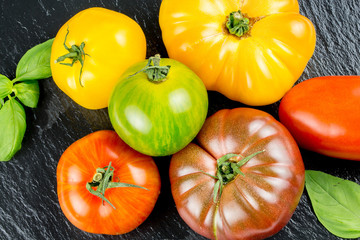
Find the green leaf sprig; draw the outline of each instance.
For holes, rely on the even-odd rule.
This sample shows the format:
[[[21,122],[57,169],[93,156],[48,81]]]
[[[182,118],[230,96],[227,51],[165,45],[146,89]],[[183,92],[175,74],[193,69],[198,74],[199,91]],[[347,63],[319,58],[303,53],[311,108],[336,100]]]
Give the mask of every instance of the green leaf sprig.
[[[21,149],[21,145],[26,129],[26,118],[25,111],[21,103],[25,106],[32,108],[36,108],[39,98],[39,86],[37,80],[51,77],[50,61],[51,49],[53,38],[28,50],[20,60],[17,66],[15,79],[11,80],[5,76],[0,74],[0,157],[0,161],[8,161]]]
[[[337,236],[343,238],[360,238],[360,186],[354,182],[336,177],[319,171],[307,170],[306,172],[305,183],[306,189],[310,198],[315,214],[320,222],[328,231]]]

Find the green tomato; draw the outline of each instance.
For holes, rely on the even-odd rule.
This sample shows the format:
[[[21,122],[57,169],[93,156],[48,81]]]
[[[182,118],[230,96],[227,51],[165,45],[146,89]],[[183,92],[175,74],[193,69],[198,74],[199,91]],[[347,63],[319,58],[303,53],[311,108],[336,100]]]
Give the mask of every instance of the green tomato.
[[[147,60],[134,65],[124,72],[115,88],[110,98],[108,111],[112,125],[120,137],[132,148],[144,154],[152,156],[163,156],[170,155],[179,151],[191,142],[200,130],[206,118],[208,107],[208,98],[206,89],[200,78],[186,66],[179,62],[168,58],[161,59],[158,55]]]

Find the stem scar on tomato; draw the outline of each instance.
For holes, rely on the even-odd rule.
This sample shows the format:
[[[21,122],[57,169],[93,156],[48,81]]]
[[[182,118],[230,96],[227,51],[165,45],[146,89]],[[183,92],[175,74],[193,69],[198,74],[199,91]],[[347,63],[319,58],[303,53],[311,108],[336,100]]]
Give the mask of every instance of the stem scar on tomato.
[[[114,205],[105,197],[105,193],[106,189],[110,188],[125,187],[133,187],[140,188],[145,190],[149,190],[148,189],[140,186],[126,183],[117,182],[113,182],[112,180],[115,169],[111,165],[111,161],[108,166],[101,168],[96,169],[96,172],[93,177],[92,181],[87,183],[86,186],[87,190],[92,194],[100,198],[104,201],[106,201],[109,205],[115,209],[116,209]],[[94,191],[93,187],[97,187],[96,191],[95,189]]]
[[[201,170],[200,171],[205,174],[217,180],[214,187],[214,193],[213,202],[216,203],[220,199],[224,185],[232,181],[238,175],[245,176],[243,172],[239,169],[244,165],[250,160],[257,155],[266,151],[264,150],[266,149],[259,151],[244,157],[240,154],[229,153],[223,156],[217,160],[217,169],[216,176],[212,175]]]
[[[82,84],[81,77],[83,68],[86,54],[87,56],[91,56],[84,52],[85,42],[83,42],[78,46],[74,44],[69,48],[66,44],[66,40],[68,36],[69,32],[69,26],[67,26],[67,32],[65,36],[64,43],[63,42],[64,48],[70,53],[64,54],[66,55],[61,56],[55,60],[55,63],[60,63],[60,64],[72,67],[77,61],[79,61],[81,65],[79,78],[79,82],[82,88],[83,86],[84,88],[83,82]],[[68,58],[72,60],[72,62],[70,63],[63,63],[63,61]]]

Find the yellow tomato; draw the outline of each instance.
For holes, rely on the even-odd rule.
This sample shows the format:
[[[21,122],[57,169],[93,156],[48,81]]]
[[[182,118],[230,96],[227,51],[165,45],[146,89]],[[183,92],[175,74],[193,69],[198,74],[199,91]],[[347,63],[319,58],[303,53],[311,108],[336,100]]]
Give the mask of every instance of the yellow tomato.
[[[162,1],[159,19],[165,45],[170,57],[184,63],[200,76],[208,90],[215,90],[234,100],[253,106],[270,104],[279,100],[294,84],[304,70],[315,49],[316,35],[314,27],[310,20],[299,14],[299,6],[297,0],[167,0]]]
[[[107,107],[110,95],[121,74],[130,66],[137,62],[144,60],[146,56],[146,41],[145,36],[141,28],[135,21],[123,14],[110,10],[102,8],[89,8],[78,13],[62,26],[56,36],[52,46],[51,59],[51,67],[53,78],[58,87],[77,103],[82,106],[89,109],[98,109]]]

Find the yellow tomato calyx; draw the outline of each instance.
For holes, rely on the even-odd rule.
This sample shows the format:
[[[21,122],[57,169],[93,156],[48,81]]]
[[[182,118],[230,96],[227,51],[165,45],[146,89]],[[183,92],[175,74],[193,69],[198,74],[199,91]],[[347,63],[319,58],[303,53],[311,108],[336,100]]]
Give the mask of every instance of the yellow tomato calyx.
[[[243,36],[245,34],[250,31],[250,22],[249,18],[245,17],[240,11],[237,11],[231,12],[229,16],[227,17],[226,26],[230,33],[239,37]]]
[[[70,47],[69,48],[66,44],[66,40],[69,33],[69,29],[67,27],[67,32],[65,36],[64,42],[63,44],[65,48],[69,53],[65,54],[66,55],[61,56],[55,60],[55,63],[60,63],[60,64],[72,67],[77,61],[79,61],[81,65],[79,78],[79,82],[81,87],[84,87],[82,83],[81,78],[85,57],[86,55],[90,56],[84,52],[85,42],[81,42],[80,46],[75,45],[75,44]],[[67,59],[71,59],[73,61],[70,63],[62,63]]]
[[[149,81],[155,83],[157,83],[165,81],[168,74],[171,66],[169,65],[164,66],[160,66],[160,61],[161,59],[160,54],[156,54],[155,56],[149,58],[148,61],[147,65],[142,69],[134,74],[129,76],[131,77],[141,72],[142,72],[146,73]]]

